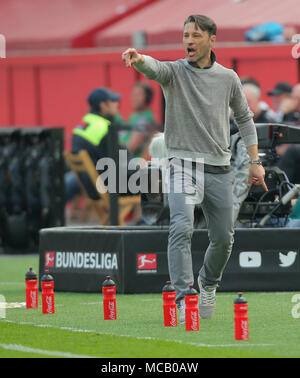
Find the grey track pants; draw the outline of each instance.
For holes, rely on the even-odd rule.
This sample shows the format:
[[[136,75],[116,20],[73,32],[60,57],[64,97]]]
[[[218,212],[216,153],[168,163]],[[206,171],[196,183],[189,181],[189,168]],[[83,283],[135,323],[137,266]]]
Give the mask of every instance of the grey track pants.
[[[204,286],[218,284],[221,280],[224,269],[231,253],[233,242],[234,228],[232,219],[233,205],[232,191],[233,181],[233,172],[212,174],[213,173],[204,173],[200,179],[195,180],[195,170],[199,168],[193,166],[192,173],[193,177],[192,184],[194,195],[198,194],[206,221],[208,230],[208,235],[210,242],[205,254],[204,263],[199,272],[201,281]],[[168,260],[169,272],[171,281],[175,288],[177,294],[176,301],[178,303],[182,299],[190,284],[194,284],[194,280],[191,253],[191,240],[193,232],[195,203],[188,203],[191,195],[189,190],[189,194],[183,190],[180,194],[174,189],[175,183],[185,178],[186,174],[184,171],[178,175],[171,168],[170,175],[170,191],[168,195],[170,211],[170,223],[168,245]]]

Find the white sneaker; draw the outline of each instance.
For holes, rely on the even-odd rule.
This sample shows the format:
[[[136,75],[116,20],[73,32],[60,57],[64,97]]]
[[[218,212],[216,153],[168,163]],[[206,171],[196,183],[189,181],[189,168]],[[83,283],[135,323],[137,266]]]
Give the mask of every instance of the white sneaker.
[[[207,319],[211,318],[215,310],[216,306],[216,291],[217,285],[211,286],[207,286],[203,287],[199,276],[198,279],[198,283],[200,292],[199,301],[199,317],[202,319]]]
[[[185,300],[183,298],[179,303],[177,307],[178,307],[179,315],[179,322],[180,324],[184,324],[185,322],[185,308],[186,308],[185,304]]]

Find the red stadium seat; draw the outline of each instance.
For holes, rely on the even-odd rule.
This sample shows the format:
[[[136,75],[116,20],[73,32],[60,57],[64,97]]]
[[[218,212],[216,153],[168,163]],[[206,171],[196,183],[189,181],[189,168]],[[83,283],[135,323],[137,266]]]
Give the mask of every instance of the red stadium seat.
[[[146,5],[151,4],[154,0],[111,0],[107,1],[89,0],[44,0],[34,1],[10,0],[10,1],[0,1],[0,33],[5,36],[8,50],[40,49],[78,47],[91,47],[93,44],[93,36],[95,32],[113,24],[122,18]]]
[[[97,46],[127,46],[132,44],[131,40],[134,32],[143,30],[147,35],[149,45],[172,44],[176,44],[181,43],[183,22],[185,18],[191,14],[204,14],[210,17],[216,22],[219,31],[217,37],[217,42],[232,42],[244,40],[244,32],[248,29],[256,25],[271,21],[275,21],[284,25],[295,26],[300,33],[300,18],[296,11],[299,7],[299,0],[273,1],[271,5],[269,1],[255,0],[245,0],[240,2],[231,0],[186,0],[183,2],[180,0],[162,0],[142,10],[133,16],[129,16],[103,32],[99,32],[95,38]]]

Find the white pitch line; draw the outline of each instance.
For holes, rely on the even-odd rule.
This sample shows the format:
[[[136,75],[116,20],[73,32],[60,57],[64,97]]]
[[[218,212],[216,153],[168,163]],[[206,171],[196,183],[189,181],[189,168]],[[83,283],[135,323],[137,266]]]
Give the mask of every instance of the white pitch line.
[[[70,327],[57,326],[48,324],[38,324],[31,322],[17,322],[10,320],[5,319],[4,322],[12,323],[22,325],[29,325],[37,327],[46,328],[51,328],[70,331],[70,332],[89,333],[95,333],[101,335],[113,336],[131,338],[139,340],[144,340],[163,341],[182,344],[191,345],[199,347],[218,348],[235,347],[239,348],[240,347],[259,347],[274,346],[274,344],[255,344],[247,342],[248,341],[234,344],[210,344],[200,343],[188,342],[181,340],[173,340],[163,339],[152,337],[144,337],[122,334],[116,334],[112,333],[100,332],[96,330],[78,329]]]
[[[80,305],[100,305],[100,304],[99,300],[98,302],[92,302],[80,303]]]
[[[50,350],[46,350],[35,348],[27,347],[23,345],[11,344],[1,344],[0,342],[0,348],[4,348],[2,349],[17,351],[17,352],[32,353],[50,356],[60,357],[67,358],[93,358],[90,356],[80,355],[67,352],[55,351]]]

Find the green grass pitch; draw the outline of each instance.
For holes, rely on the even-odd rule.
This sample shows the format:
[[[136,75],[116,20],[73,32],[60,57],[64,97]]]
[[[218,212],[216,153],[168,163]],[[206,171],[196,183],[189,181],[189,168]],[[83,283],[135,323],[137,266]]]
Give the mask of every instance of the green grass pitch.
[[[237,293],[217,293],[217,308],[214,317],[209,320],[200,320],[200,332],[187,332],[184,325],[167,329],[163,325],[162,298],[161,294],[117,295],[117,307],[118,319],[114,321],[103,321],[101,282],[99,282],[99,294],[63,293],[59,292],[55,293],[56,311],[55,315],[43,315],[41,309],[41,296],[39,292],[39,309],[29,310],[22,308],[7,309],[0,320],[0,357],[87,357],[126,358],[154,358],[247,357],[300,357],[300,317],[299,305],[291,300],[297,292],[248,292],[243,294],[248,299],[249,341],[234,341],[233,303]],[[38,255],[30,256],[0,256],[0,295],[4,296],[7,303],[18,302],[25,302],[25,289],[24,276],[30,265],[38,272]]]

